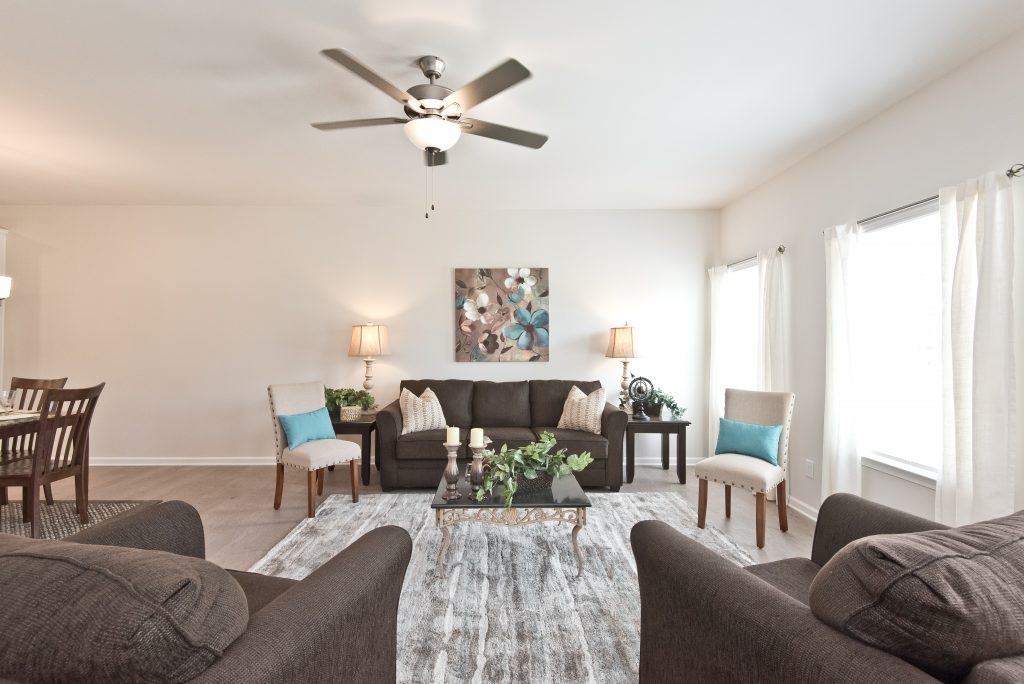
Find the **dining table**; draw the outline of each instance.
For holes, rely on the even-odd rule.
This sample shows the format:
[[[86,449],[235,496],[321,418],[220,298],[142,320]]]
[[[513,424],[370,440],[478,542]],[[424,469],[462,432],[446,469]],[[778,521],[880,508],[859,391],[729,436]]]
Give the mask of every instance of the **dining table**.
[[[39,411],[16,410],[6,413],[0,414],[0,463],[9,460],[12,453],[18,453],[26,449],[31,436],[38,432],[41,423]],[[0,503],[7,504],[7,487],[0,487]]]

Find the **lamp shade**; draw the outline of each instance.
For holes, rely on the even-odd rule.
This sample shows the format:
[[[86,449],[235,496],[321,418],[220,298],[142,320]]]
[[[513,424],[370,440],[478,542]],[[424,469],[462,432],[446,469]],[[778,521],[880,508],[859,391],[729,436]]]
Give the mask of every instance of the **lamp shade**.
[[[390,354],[388,330],[386,326],[369,323],[353,326],[351,340],[348,355],[355,357],[374,357]]]
[[[12,278],[7,276],[0,276],[0,300],[5,300],[10,296],[12,284]]]
[[[449,149],[459,140],[462,130],[458,124],[438,117],[425,117],[411,120],[404,125],[404,130],[409,140],[415,145],[421,149],[433,148],[443,152]]]
[[[612,327],[610,330],[609,340],[606,353],[606,357],[610,358],[627,359],[636,358],[637,354],[637,350],[635,329],[627,323],[621,327]]]

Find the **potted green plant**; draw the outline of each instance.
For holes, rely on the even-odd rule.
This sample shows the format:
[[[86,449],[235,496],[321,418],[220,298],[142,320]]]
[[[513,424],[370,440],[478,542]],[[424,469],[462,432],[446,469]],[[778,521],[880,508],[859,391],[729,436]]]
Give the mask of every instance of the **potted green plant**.
[[[564,448],[552,453],[557,441],[552,433],[544,431],[538,441],[522,447],[511,449],[504,444],[499,451],[486,450],[483,455],[483,485],[476,495],[477,500],[482,500],[487,496],[491,495],[495,486],[503,485],[502,493],[506,509],[510,507],[515,494],[537,492],[550,488],[555,478],[563,477],[573,472],[580,472],[594,461],[589,452],[567,455]]]
[[[680,408],[673,396],[660,388],[656,388],[651,394],[645,402],[644,409],[646,414],[652,417],[660,417],[663,409],[667,407],[672,412],[672,417],[677,419],[682,416],[686,409]]]
[[[375,398],[367,390],[357,390],[353,388],[342,388],[334,389],[325,387],[325,402],[328,410],[337,414],[340,420],[347,421],[359,420],[362,413],[372,411],[376,406]]]

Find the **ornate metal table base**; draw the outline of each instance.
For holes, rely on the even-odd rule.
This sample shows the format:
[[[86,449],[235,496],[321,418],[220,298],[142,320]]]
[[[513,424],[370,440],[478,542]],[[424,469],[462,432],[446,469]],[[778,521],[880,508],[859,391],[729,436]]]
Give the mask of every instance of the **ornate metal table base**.
[[[445,560],[451,537],[450,529],[460,524],[477,522],[509,527],[516,527],[534,523],[555,522],[559,524],[565,523],[573,525],[571,536],[578,565],[577,577],[583,576],[583,560],[578,538],[579,531],[586,526],[586,508],[537,507],[533,508],[457,508],[436,510],[437,526],[442,534],[442,543],[438,559],[438,568],[441,578],[445,577]]]

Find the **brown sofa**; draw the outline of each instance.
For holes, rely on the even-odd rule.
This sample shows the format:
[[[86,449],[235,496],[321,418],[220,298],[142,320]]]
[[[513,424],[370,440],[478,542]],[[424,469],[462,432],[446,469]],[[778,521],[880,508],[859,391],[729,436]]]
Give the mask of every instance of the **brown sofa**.
[[[630,537],[637,565],[641,600],[640,681],[645,684],[687,682],[739,683],[773,681],[797,684],[885,682],[915,683],[940,681],[909,662],[840,631],[820,620],[809,606],[812,582],[829,560],[850,543],[874,535],[895,535],[945,529],[943,525],[847,494],[835,494],[822,502],[814,534],[811,558],[791,558],[741,568],[660,521],[643,521],[634,526]],[[1024,654],[979,661],[962,680],[968,684],[1007,684],[1024,681]]]
[[[404,380],[400,385],[418,396],[428,387],[434,391],[441,405],[447,422],[460,428],[462,445],[458,456],[463,461],[468,458],[468,436],[470,428],[481,427],[497,448],[506,443],[511,447],[524,445],[536,440],[542,431],[551,431],[557,439],[557,448],[565,448],[569,453],[590,452],[595,462],[576,476],[581,485],[587,487],[605,487],[618,492],[623,480],[622,447],[627,414],[610,403],[606,405],[602,418],[602,434],[557,428],[565,400],[573,384],[587,394],[601,387],[600,381],[540,380],[509,382],[454,380]],[[447,458],[444,429],[402,435],[403,419],[396,400],[377,414],[377,449],[380,460],[382,488],[386,491],[396,488],[435,488],[440,482]]]

